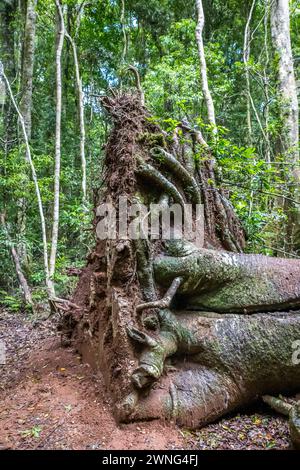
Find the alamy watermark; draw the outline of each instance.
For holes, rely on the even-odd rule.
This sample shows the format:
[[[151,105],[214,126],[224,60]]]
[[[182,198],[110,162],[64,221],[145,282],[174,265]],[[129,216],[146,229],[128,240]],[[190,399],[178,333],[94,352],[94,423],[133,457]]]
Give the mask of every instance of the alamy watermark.
[[[203,247],[204,239],[204,211],[203,204],[174,204],[170,205],[152,203],[148,206],[140,202],[131,203],[126,196],[120,196],[116,205],[109,202],[103,203],[97,207],[96,214],[100,219],[97,224],[96,231],[97,235],[100,240],[129,239],[133,240],[142,239],[158,240],[183,239],[192,242],[200,248]]]

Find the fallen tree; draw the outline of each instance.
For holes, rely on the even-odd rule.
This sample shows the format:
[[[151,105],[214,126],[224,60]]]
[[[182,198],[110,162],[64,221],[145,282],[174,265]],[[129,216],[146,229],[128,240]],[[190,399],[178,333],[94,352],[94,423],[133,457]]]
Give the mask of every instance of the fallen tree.
[[[178,424],[193,427],[203,425],[266,394],[295,391],[300,385],[300,365],[293,359],[294,343],[300,339],[300,312],[293,310],[300,306],[300,291],[298,285],[300,266],[298,261],[243,254],[245,234],[223,189],[219,187],[213,158],[200,133],[185,123],[179,126],[171,136],[162,131],[141,104],[139,97],[125,95],[103,98],[103,105],[112,118],[113,126],[107,146],[104,165],[106,181],[98,200],[113,206],[113,215],[104,218],[107,205],[97,209],[94,223],[98,237],[95,249],[88,257],[88,262],[80,277],[72,302],[77,308],[70,307],[63,317],[62,330],[64,341],[73,341],[85,359],[92,363],[104,376],[117,420],[124,421],[157,418],[175,419]],[[178,239],[174,220],[169,239],[163,240],[161,227],[152,240],[144,223],[147,213],[143,212],[138,224],[133,224],[135,236],[129,237],[117,231],[115,236],[104,236],[105,226],[111,233],[124,217],[124,207],[120,205],[120,196],[137,208],[155,203],[162,212],[175,203],[183,209],[190,203],[193,229],[198,227],[196,205],[202,202],[204,209],[204,243],[200,246],[184,238]],[[132,221],[133,213],[125,218]]]

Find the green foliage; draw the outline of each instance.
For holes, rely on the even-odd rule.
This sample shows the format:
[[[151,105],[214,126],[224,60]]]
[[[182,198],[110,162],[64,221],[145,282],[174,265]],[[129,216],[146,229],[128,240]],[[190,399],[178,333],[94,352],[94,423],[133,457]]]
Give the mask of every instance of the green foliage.
[[[31,428],[23,431],[21,431],[21,435],[25,438],[34,438],[38,439],[40,436],[41,431],[42,433],[42,427],[40,426],[35,426]]]
[[[264,22],[265,2],[256,2],[251,25],[251,52],[247,67],[250,77],[252,134],[249,135],[246,108],[246,69],[243,59],[244,32],[249,8],[249,0],[203,1],[205,16],[204,41],[209,84],[215,106],[218,129],[217,139],[207,122],[206,107],[202,93],[198,52],[195,37],[196,16],[194,0],[148,0],[125,1],[125,30],[127,42],[127,53],[123,62],[124,38],[120,17],[121,2],[107,0],[86,2],[78,24],[79,1],[64,0],[66,24],[69,32],[76,42],[83,88],[86,131],[87,182],[89,198],[86,208],[82,205],[79,139],[78,100],[72,51],[68,41],[64,42],[62,84],[62,146],[59,241],[55,281],[60,295],[69,295],[77,278],[67,278],[66,269],[70,266],[80,266],[93,243],[91,221],[94,196],[103,182],[102,166],[103,148],[111,127],[96,95],[105,94],[111,86],[130,90],[134,85],[133,75],[127,73],[127,64],[134,64],[139,71],[147,104],[155,116],[155,120],[171,135],[182,118],[201,130],[217,161],[219,169],[218,186],[227,192],[248,233],[248,250],[276,254],[272,247],[282,248],[281,229],[286,220],[285,199],[293,196],[293,181],[289,181],[290,168],[281,152],[281,110],[285,107],[277,93],[278,57],[273,52],[269,23]],[[41,230],[36,195],[21,133],[14,115],[9,123],[9,134],[6,135],[6,120],[13,112],[6,96],[6,103],[0,110],[0,212],[5,213],[11,242],[26,252],[22,265],[37,303],[45,299]],[[38,178],[46,220],[47,238],[51,240],[53,197],[55,118],[55,1],[42,0],[37,3],[36,43],[33,88],[31,152]],[[24,17],[16,2],[16,8],[11,20],[10,54],[0,36],[0,52],[16,98],[20,103],[22,59],[20,52],[23,38]],[[0,276],[1,302],[13,310],[18,308],[18,286],[6,234],[0,229]],[[299,2],[290,1],[292,43],[297,80],[300,73],[300,17]],[[199,145],[197,156],[198,162],[207,157]],[[151,141],[151,136],[144,137],[146,143]]]
[[[13,295],[15,296],[10,295],[6,292],[4,290],[0,290],[0,305],[5,308],[9,311],[13,313],[19,312],[21,309],[22,305],[22,301],[20,297],[21,296]]]

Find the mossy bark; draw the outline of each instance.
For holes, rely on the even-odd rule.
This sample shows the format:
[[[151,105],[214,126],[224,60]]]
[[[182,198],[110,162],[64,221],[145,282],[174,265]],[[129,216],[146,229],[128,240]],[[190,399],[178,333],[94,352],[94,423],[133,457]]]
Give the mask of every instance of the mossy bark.
[[[168,252],[157,257],[154,261],[154,270],[155,278],[158,284],[167,287],[171,284],[174,278],[181,276],[182,282],[178,290],[178,302],[185,308],[196,310],[209,310],[217,312],[232,312],[242,313],[270,311],[296,308],[300,306],[300,264],[298,260],[281,259],[258,255],[237,254],[228,252],[193,248],[189,242],[186,250],[184,241],[174,241],[170,245],[169,250],[174,251],[178,242],[180,246],[181,256],[169,256]]]
[[[300,365],[293,363],[293,343],[299,338],[300,318],[299,311],[293,315],[279,313],[265,314],[254,314],[250,316],[206,314],[188,311],[172,314],[174,318],[161,328],[165,337],[167,330],[173,338],[173,347],[177,343],[176,353],[172,352],[172,364],[174,369],[161,379],[158,388],[152,389],[149,395],[143,398],[127,417],[127,419],[143,419],[164,416],[169,419],[175,418],[178,424],[190,427],[202,426],[231,411],[249,403],[266,393],[276,393],[297,390],[300,386]],[[155,362],[157,370],[161,368],[162,354],[154,355],[154,351],[149,344],[141,358],[140,367]],[[161,343],[158,335],[157,342]],[[138,373],[138,368],[134,373]]]

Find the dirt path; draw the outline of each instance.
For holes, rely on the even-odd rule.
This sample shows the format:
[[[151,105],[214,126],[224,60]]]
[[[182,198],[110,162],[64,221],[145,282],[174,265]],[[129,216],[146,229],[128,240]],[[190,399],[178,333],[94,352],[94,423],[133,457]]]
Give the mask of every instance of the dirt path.
[[[286,422],[283,418],[266,414],[265,409],[259,414],[252,411],[247,414],[226,419],[211,425],[195,433],[180,430],[176,427],[156,421],[117,426],[112,416],[109,404],[106,398],[101,377],[95,375],[88,365],[82,364],[81,359],[72,348],[62,348],[54,324],[48,321],[34,326],[33,322],[23,320],[19,315],[0,312],[0,338],[4,339],[7,347],[6,366],[0,366],[0,390],[1,394],[0,415],[0,448],[23,449],[174,449],[192,448],[196,449],[231,448],[239,449],[272,448],[286,449],[290,446]]]

